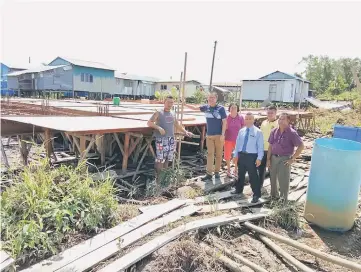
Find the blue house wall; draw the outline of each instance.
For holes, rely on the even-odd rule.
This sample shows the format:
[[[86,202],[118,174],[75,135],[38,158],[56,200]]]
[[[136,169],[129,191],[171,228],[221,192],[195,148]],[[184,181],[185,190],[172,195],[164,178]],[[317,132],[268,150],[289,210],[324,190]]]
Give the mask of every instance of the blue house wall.
[[[91,93],[101,93],[105,94],[107,93],[111,94],[115,93],[115,84],[114,71],[96,68],[75,65],[59,57],[52,61],[49,65],[72,65],[73,87],[74,91],[81,93],[83,97],[86,92]],[[89,79],[91,75],[92,79],[92,83]]]
[[[14,90],[9,90],[8,87],[8,79],[7,74],[9,73],[10,69],[8,66],[2,63],[1,64],[1,95],[4,96],[8,94],[11,96],[15,95],[14,94]]]

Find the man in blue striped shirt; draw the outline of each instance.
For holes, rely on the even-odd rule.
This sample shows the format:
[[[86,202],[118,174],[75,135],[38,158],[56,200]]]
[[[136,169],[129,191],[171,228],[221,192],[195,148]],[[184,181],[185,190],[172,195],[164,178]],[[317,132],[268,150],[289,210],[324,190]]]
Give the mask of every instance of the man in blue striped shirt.
[[[253,193],[252,203],[257,203],[261,195],[261,186],[258,174],[257,169],[261,163],[262,159],[264,155],[264,148],[263,135],[260,129],[254,126],[254,117],[252,113],[248,112],[245,117],[245,127],[239,131],[234,152],[234,157],[238,158],[238,179],[235,190],[232,194],[241,194],[243,197],[243,192],[246,172],[248,172],[249,176],[250,183]]]

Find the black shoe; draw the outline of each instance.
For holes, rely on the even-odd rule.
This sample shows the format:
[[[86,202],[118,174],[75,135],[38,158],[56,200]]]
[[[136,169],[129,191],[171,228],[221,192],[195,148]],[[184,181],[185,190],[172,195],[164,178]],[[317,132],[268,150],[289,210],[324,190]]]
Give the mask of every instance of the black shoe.
[[[259,197],[255,196],[253,196],[251,203],[254,203],[252,204],[257,203],[259,202]]]
[[[212,179],[212,175],[208,174],[205,175],[207,176],[202,177],[201,180],[204,181],[211,181]]]
[[[220,175],[219,172],[215,172],[215,177],[216,179],[220,179]]]

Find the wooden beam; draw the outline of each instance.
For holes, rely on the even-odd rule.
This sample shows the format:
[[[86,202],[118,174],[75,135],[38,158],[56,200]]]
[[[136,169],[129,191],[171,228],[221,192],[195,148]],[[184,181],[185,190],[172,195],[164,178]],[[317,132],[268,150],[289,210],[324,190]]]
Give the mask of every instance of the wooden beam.
[[[232,258],[236,259],[243,264],[252,269],[254,269],[251,271],[260,272],[267,272],[267,270],[256,264],[252,262],[246,258],[240,255],[217,243],[213,243],[211,244],[229,256],[234,257]]]
[[[0,138],[1,148],[2,160],[7,168],[11,168],[10,167],[7,156],[5,152],[3,144],[1,139]]]
[[[82,264],[87,265],[87,263],[84,264],[81,257],[86,256],[95,251],[95,257],[97,253],[106,251],[108,244],[115,244],[115,253],[119,250],[117,239],[129,233],[132,235],[132,231],[153,220],[171,211],[180,207],[185,204],[185,201],[173,200],[168,202],[169,205],[166,209],[162,208],[150,213],[140,215],[130,220],[120,224],[83,242],[68,249],[50,258],[40,262],[22,271],[25,272],[36,272],[40,271],[45,272],[62,271],[84,271],[82,270],[67,270],[67,267],[77,266],[79,263]],[[97,257],[89,263],[89,269],[97,263]],[[95,258],[93,254],[91,258]],[[82,268],[82,265],[78,266]],[[59,269],[64,268],[63,270]]]
[[[276,253],[282,257],[284,259],[290,264],[297,268],[297,270],[304,272],[314,272],[316,271],[312,269],[302,263],[295,258],[275,243],[268,238],[262,235],[258,236],[261,240],[263,242]]]
[[[90,150],[93,146],[96,140],[94,136],[93,136],[89,144],[83,152],[82,151],[81,157],[81,161],[86,159],[88,154]],[[84,141],[86,141],[85,139],[84,137]],[[104,158],[105,160],[105,157]]]
[[[139,162],[138,161],[138,165],[132,179],[132,181],[135,181],[137,175],[143,161],[146,155],[150,145],[151,145],[151,141],[147,141],[148,144],[144,151],[142,156]],[[138,139],[140,139],[139,137]]]
[[[204,243],[202,242],[201,241],[200,245],[203,250],[209,255],[215,258],[215,260],[216,260],[221,263],[229,269],[230,271],[235,272],[250,272],[254,270],[252,270],[240,265],[240,264],[225,256],[218,250],[213,248],[213,249]]]
[[[254,225],[248,222],[244,223],[244,225],[251,230],[259,233],[275,240],[286,244],[294,247],[300,250],[315,256],[316,257],[333,263],[352,270],[357,271],[361,271],[361,264],[354,262],[332,255],[322,252],[306,245],[293,240],[274,233],[270,231],[260,227]]]
[[[136,147],[142,139],[142,137],[137,137],[137,139],[131,143],[133,144],[130,146],[129,152],[129,156],[130,156]]]
[[[221,225],[225,225],[234,222],[242,222],[250,220],[258,219],[262,218],[266,216],[265,214],[246,214],[248,215],[234,216],[225,215],[198,220],[184,224],[160,236],[159,236],[137,248],[113,262],[107,266],[100,270],[100,272],[113,272],[122,271],[134,264],[155,251],[172,241],[176,239],[183,234],[195,230],[213,227]]]
[[[45,129],[45,136],[44,143],[45,147],[46,155],[50,160],[51,157],[52,152],[53,154],[52,141],[52,133],[50,129]]]
[[[124,151],[123,146],[120,141],[118,136],[117,133],[113,133],[114,138],[116,141],[118,145],[123,156],[124,156]]]
[[[195,213],[199,209],[194,206],[187,206],[183,208],[170,213],[165,216],[136,229],[129,233],[123,236],[119,240],[121,241],[115,240],[90,253],[86,255],[82,258],[68,265],[57,271],[58,272],[70,272],[68,271],[76,272],[85,271],[90,269],[99,263],[113,256],[126,247],[140,240],[146,236],[162,228],[167,226],[172,223],[177,221],[184,217],[189,216]]]
[[[204,144],[206,137],[206,127],[204,126],[202,126],[201,133],[200,148],[201,153],[204,149]]]
[[[129,152],[129,145],[130,137],[129,133],[125,133],[124,146],[124,150],[122,166],[122,172],[125,173],[126,173],[128,164]]]
[[[73,142],[74,145],[75,143],[74,148],[74,152],[75,150],[75,146],[77,149],[79,154],[81,155],[81,150],[79,142],[76,136],[72,136]]]
[[[24,135],[22,135],[18,138],[20,139],[20,144],[19,144],[21,156],[22,158],[23,164],[26,165],[28,164],[28,159],[29,149],[27,147],[26,139]]]

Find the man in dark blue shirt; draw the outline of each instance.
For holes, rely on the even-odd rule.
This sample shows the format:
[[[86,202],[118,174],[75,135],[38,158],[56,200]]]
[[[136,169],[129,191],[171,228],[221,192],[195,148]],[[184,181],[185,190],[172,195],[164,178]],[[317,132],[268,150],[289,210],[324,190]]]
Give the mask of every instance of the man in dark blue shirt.
[[[224,140],[225,134],[227,121],[226,120],[227,117],[225,109],[223,106],[217,104],[217,93],[211,92],[208,96],[208,104],[200,107],[200,111],[204,112],[205,114],[207,125],[207,133],[206,142],[208,155],[207,156],[207,173],[204,180],[211,180],[213,175],[213,170],[215,174],[215,178],[220,178],[219,171],[220,173],[223,151]]]

